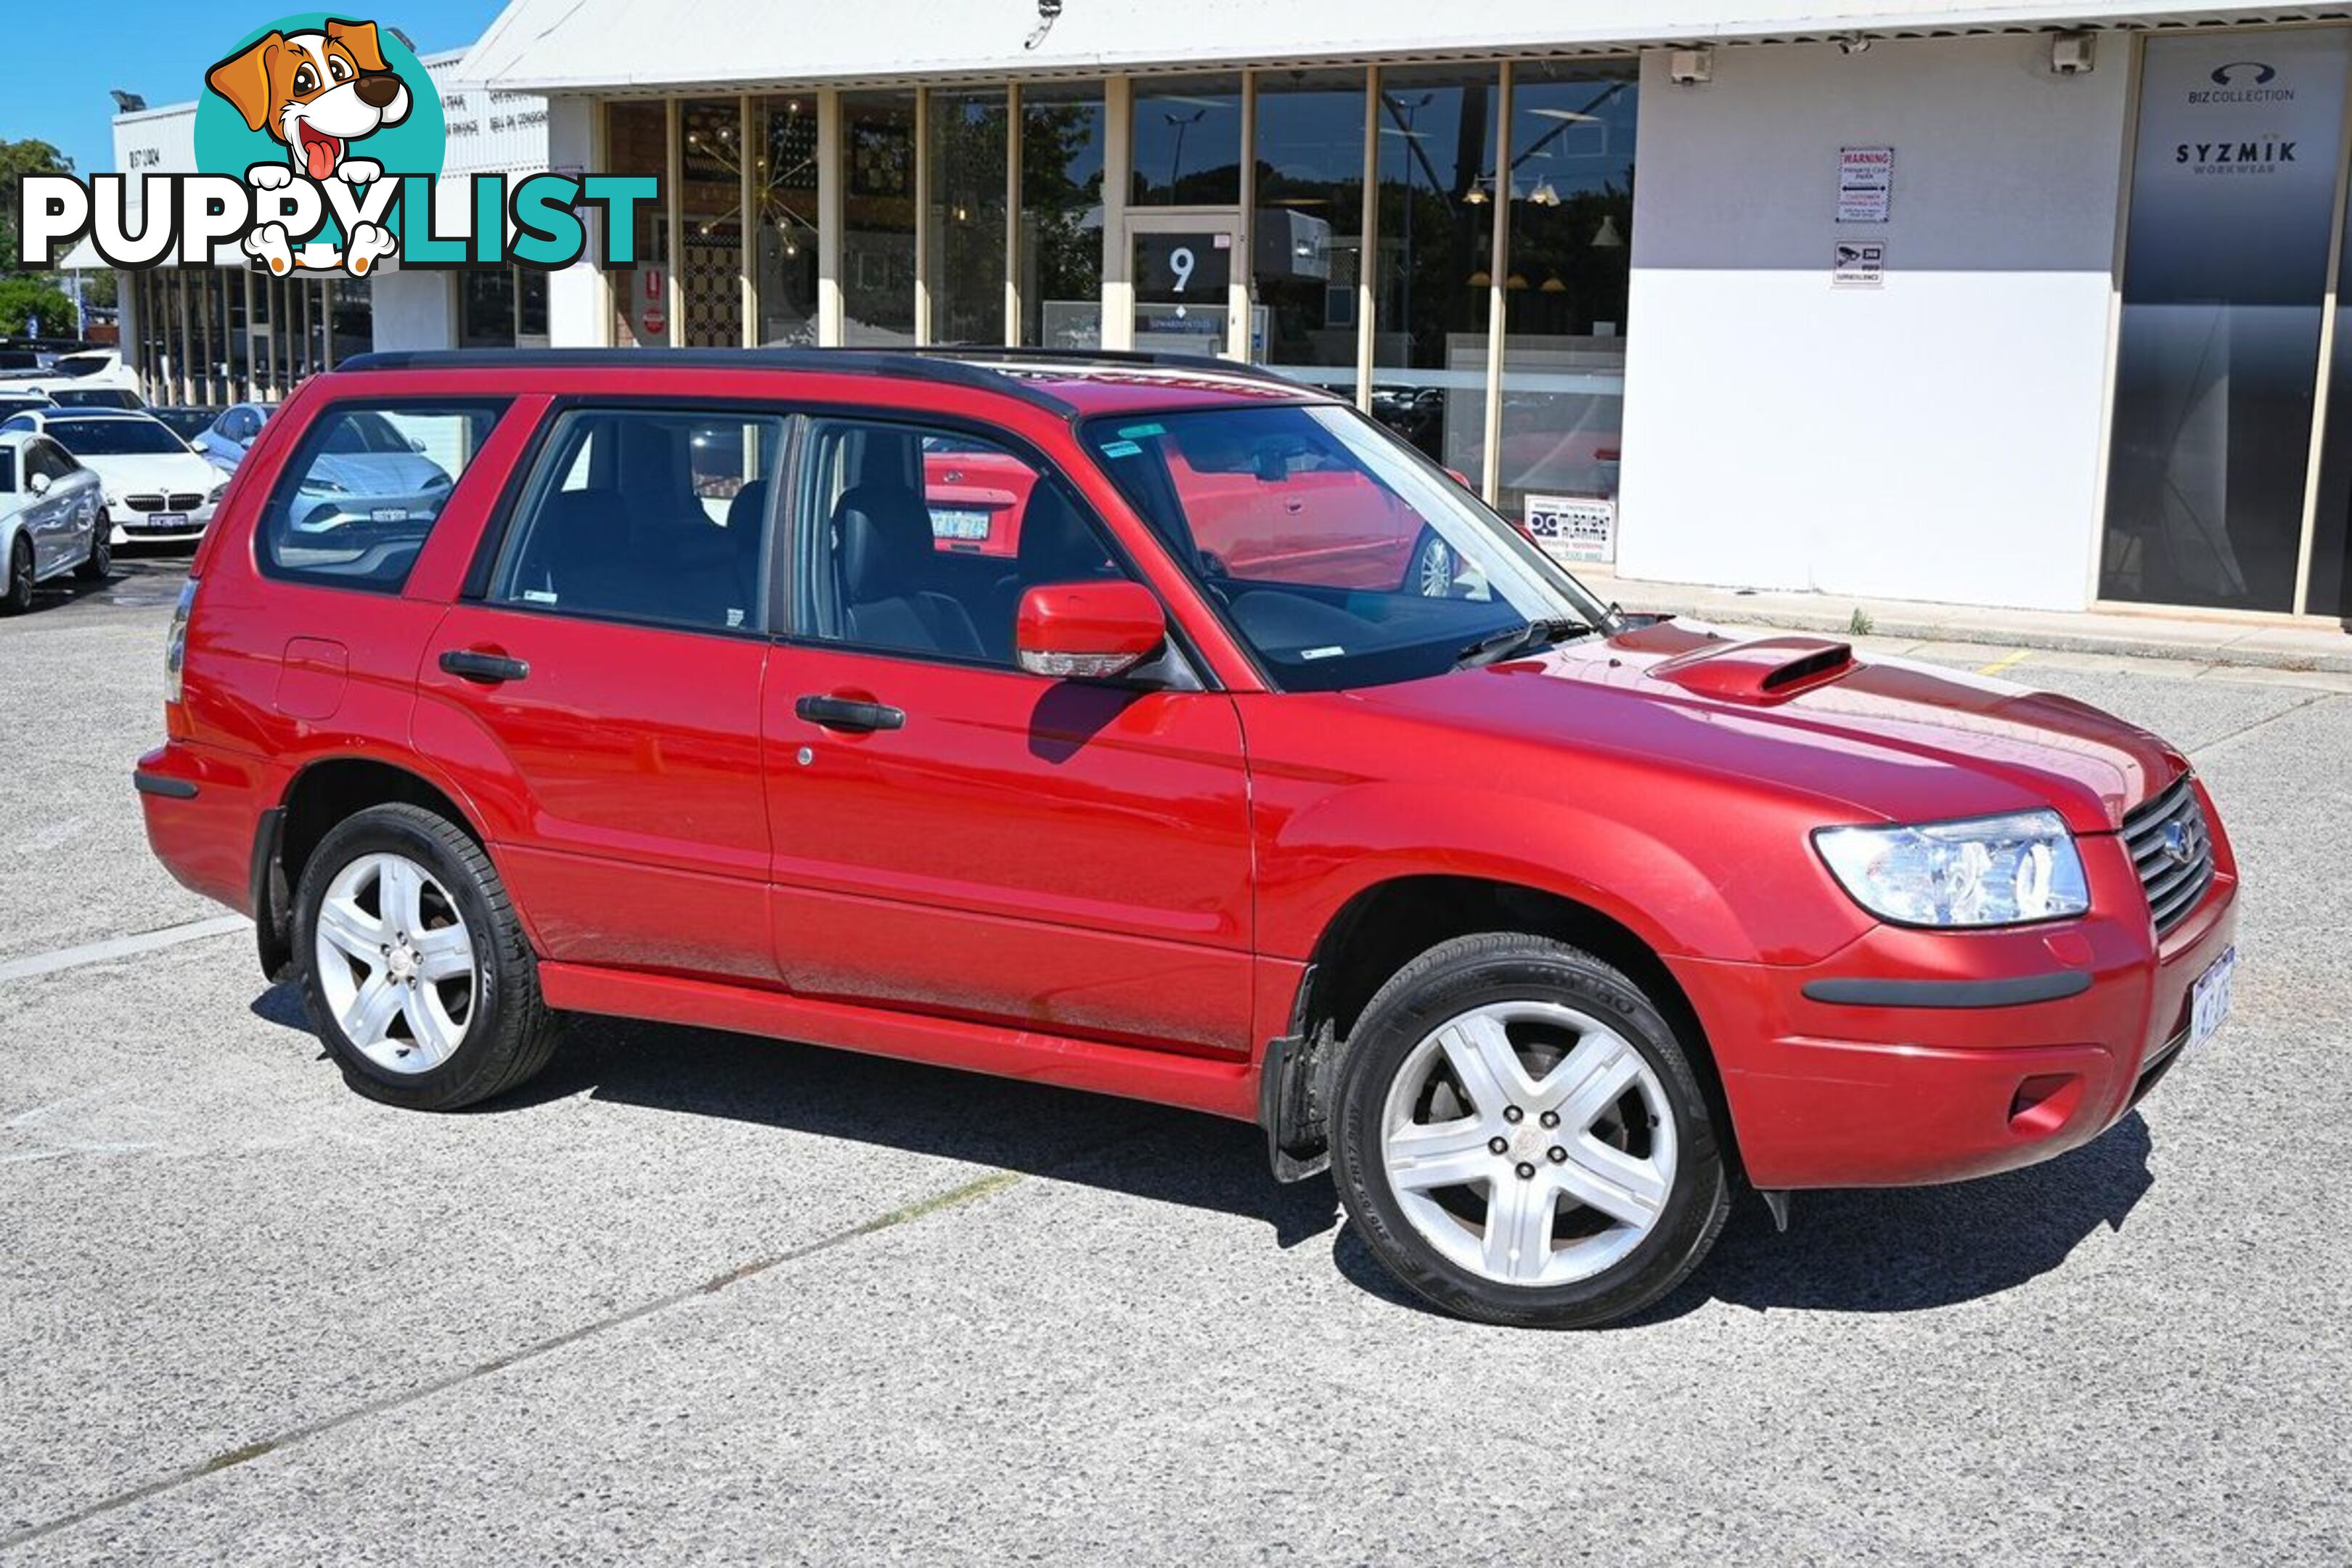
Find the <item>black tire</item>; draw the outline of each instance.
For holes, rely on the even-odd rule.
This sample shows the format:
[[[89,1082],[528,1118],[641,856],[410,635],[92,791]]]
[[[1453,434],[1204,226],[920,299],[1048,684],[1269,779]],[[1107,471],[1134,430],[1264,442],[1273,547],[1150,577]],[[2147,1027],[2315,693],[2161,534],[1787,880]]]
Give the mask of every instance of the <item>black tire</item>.
[[[1454,578],[1459,570],[1459,559],[1450,545],[1432,529],[1424,526],[1415,542],[1403,585],[1405,592],[1426,598],[1444,598],[1452,596]]]
[[[331,829],[310,857],[294,900],[293,944],[304,999],[312,1025],[354,1090],[369,1098],[409,1110],[451,1110],[503,1094],[530,1079],[547,1065],[560,1035],[559,1020],[541,998],[534,955],[499,874],[478,844],[446,818],[417,805],[393,803],[361,811]],[[447,1060],[426,1072],[403,1075],[377,1064],[352,1045],[324,997],[315,955],[319,910],[336,874],[363,855],[397,853],[425,867],[449,894],[470,931],[477,980],[465,1035]]]
[[[92,542],[88,556],[77,569],[77,576],[85,583],[104,582],[110,574],[111,563],[110,533],[113,526],[110,517],[101,511],[94,525]]]
[[[1575,947],[1516,932],[1455,938],[1429,951],[1402,970],[1369,1004],[1341,1058],[1334,1089],[1333,1173],[1347,1211],[1373,1254],[1406,1286],[1444,1310],[1475,1321],[1530,1328],[1590,1328],[1619,1321],[1658,1300],[1693,1273],[1712,1247],[1730,1210],[1731,1184],[1708,1105],[1689,1059],[1699,1043],[1682,1041],[1656,1005],[1627,976]],[[1391,1087],[1418,1045],[1447,1020],[1490,1004],[1528,1001],[1561,1003],[1605,1022],[1633,1047],[1652,1072],[1674,1117],[1676,1151],[1674,1176],[1649,1231],[1622,1258],[1585,1279],[1551,1285],[1504,1283],[1450,1259],[1414,1227],[1390,1181],[1382,1156],[1383,1118]]]
[[[0,615],[15,616],[28,612],[33,605],[35,584],[34,557],[29,541],[20,532],[15,541],[11,551],[5,589],[0,587]]]

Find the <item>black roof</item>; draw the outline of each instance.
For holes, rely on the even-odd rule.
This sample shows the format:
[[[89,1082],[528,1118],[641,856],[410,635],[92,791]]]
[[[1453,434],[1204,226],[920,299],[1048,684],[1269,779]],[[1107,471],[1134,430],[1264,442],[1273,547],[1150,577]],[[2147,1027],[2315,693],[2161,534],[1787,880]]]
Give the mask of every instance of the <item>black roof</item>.
[[[369,352],[340,362],[337,371],[482,370],[563,368],[776,370],[868,375],[960,385],[1011,395],[1061,415],[1075,412],[1073,406],[1034,384],[1035,374],[1055,369],[1071,374],[1145,368],[1187,371],[1276,384],[1308,393],[1319,391],[1258,366],[1204,356],[1159,353],[958,345],[893,348],[600,348],[488,349]]]

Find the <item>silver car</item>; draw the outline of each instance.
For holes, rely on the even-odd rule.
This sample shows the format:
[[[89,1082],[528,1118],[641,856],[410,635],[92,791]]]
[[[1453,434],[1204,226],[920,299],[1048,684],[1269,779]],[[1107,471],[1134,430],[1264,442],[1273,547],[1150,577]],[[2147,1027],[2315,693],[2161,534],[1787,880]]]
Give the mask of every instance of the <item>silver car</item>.
[[[37,432],[0,431],[0,561],[5,563],[5,580],[0,580],[0,614],[20,614],[31,607],[36,584],[72,570],[90,582],[105,578],[110,566],[110,545],[101,481],[54,439]]]

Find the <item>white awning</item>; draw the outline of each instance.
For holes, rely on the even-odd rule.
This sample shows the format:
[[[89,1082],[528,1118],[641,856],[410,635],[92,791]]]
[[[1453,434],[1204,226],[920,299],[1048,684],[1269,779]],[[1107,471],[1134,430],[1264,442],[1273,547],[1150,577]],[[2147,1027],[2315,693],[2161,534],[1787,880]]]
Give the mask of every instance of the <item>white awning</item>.
[[[965,78],[998,79],[1238,63],[1285,63],[1402,57],[1433,58],[1517,51],[1570,50],[1698,41],[2033,28],[2106,23],[2252,19],[2277,9],[2176,3],[1938,4],[1926,0],[1482,0],[1478,5],[1435,5],[1425,0],[1075,0],[1042,37],[1036,0],[867,0],[850,5],[781,5],[771,0],[513,0],[467,56],[458,74],[498,89],[572,93]]]

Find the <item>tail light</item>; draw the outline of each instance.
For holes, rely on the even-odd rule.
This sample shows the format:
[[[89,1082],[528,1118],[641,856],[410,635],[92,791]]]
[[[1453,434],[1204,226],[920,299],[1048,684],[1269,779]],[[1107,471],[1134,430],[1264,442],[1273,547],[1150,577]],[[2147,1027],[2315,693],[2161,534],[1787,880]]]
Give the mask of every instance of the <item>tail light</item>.
[[[165,648],[165,689],[167,704],[176,706],[182,700],[187,633],[193,606],[198,584],[193,577],[183,585],[167,634]]]

